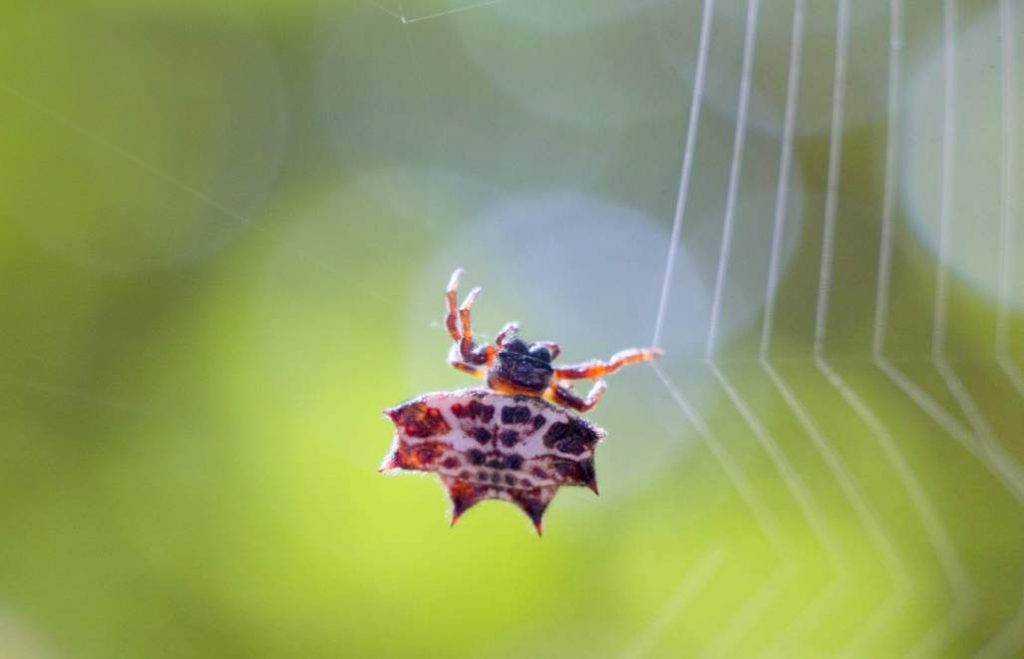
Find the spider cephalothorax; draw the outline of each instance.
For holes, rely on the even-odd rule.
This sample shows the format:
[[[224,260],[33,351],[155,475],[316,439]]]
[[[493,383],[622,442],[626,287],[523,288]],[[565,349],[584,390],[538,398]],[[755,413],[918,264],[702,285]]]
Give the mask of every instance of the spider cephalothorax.
[[[488,388],[426,394],[385,411],[397,428],[392,448],[381,469],[437,472],[453,501],[452,524],[474,503],[491,498],[511,501],[527,513],[540,533],[542,516],[560,485],[582,485],[598,492],[593,460],[594,448],[605,432],[566,408],[584,413],[594,407],[605,390],[604,380],[598,380],[585,398],[578,397],[567,380],[596,379],[630,364],[651,360],[660,355],[660,349],[632,349],[619,352],[606,362],[594,361],[559,368],[551,365],[561,352],[557,344],[546,341],[529,343],[516,336],[518,324],[509,322],[496,336],[495,345],[474,343],[469,312],[481,288],[473,288],[459,307],[456,298],[461,268],[452,274],[446,292],[446,328],[454,341],[448,361],[455,368],[486,380]]]
[[[650,360],[662,354],[660,349],[632,349],[621,351],[605,362],[593,361],[571,366],[554,367],[550,364],[560,353],[559,345],[549,341],[528,343],[515,336],[519,329],[517,322],[510,322],[495,336],[495,346],[489,344],[477,345],[473,340],[470,311],[481,290],[478,286],[470,291],[461,306],[456,307],[457,286],[463,270],[457,269],[451,276],[446,292],[447,311],[446,326],[455,343],[449,353],[449,363],[455,368],[486,379],[489,387],[499,392],[543,397],[581,412],[590,411],[607,388],[603,380],[598,379],[585,399],[580,398],[566,381],[581,379],[596,379],[616,371],[626,365]]]
[[[529,395],[543,395],[548,388],[554,372],[551,351],[542,344],[530,344],[517,337],[506,341],[497,353],[494,363],[487,371],[487,384],[492,389],[509,393],[523,393]]]

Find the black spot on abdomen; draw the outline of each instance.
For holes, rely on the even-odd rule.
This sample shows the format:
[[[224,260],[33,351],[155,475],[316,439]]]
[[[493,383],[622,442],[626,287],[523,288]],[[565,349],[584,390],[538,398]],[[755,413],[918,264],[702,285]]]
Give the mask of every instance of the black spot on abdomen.
[[[509,406],[503,408],[501,414],[501,421],[505,424],[524,424],[529,422],[532,416],[528,407],[524,406]]]
[[[584,422],[572,417],[569,422],[555,422],[548,429],[543,438],[544,445],[549,448],[554,448],[562,452],[574,455],[578,455],[595,445],[599,438],[596,432]]]

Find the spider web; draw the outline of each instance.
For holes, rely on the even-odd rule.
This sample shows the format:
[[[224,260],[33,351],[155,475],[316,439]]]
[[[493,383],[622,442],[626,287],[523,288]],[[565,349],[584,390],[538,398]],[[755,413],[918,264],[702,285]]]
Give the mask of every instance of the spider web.
[[[1024,401],[1024,387],[1011,342],[1015,272],[1014,157],[1016,109],[1016,3],[999,2],[1000,159],[998,163],[1000,247],[993,342],[959,359],[950,343],[950,305],[955,303],[953,232],[970,221],[957,213],[958,61],[962,7],[945,1],[937,33],[941,65],[941,95],[932,111],[941,119],[935,268],[927,276],[934,289],[933,307],[904,312],[906,288],[895,285],[914,266],[900,204],[907,160],[907,29],[906,6],[899,0],[884,3],[887,82],[881,116],[881,202],[869,206],[843,196],[845,177],[863,175],[844,153],[851,79],[851,2],[836,2],[831,85],[823,89],[802,86],[808,2],[797,0],[792,5],[774,200],[755,220],[740,211],[749,180],[759,173],[744,167],[748,138],[763,128],[750,126],[759,27],[781,9],[758,2],[728,3],[727,12],[742,6],[743,28],[732,130],[727,181],[712,276],[706,330],[699,358],[672,361],[671,340],[680,327],[672,316],[681,265],[686,263],[691,190],[711,180],[698,154],[702,123],[710,102],[706,88],[723,69],[714,67],[715,20],[725,3],[705,0],[700,7],[697,46],[692,54],[692,86],[671,230],[654,321],[653,344],[669,347],[669,357],[652,368],[676,410],[699,440],[748,514],[747,536],[758,536],[756,568],[750,548],[716,543],[690,564],[666,599],[623,650],[623,657],[667,656],[686,638],[686,616],[714,605],[730,571],[748,574],[744,592],[696,643],[700,656],[732,656],[741,650],[782,657],[813,648],[848,657],[898,653],[916,656],[969,652],[989,656],[1015,656],[1024,644],[1024,597],[1002,602],[978,574],[959,512],[948,500],[930,452],[971,471],[974,484],[1015,512],[1002,526],[1019,527],[1024,475],[1006,424],[996,428],[999,407],[983,405],[983,397],[998,397],[1011,407]],[[809,95],[829,110],[821,144],[826,154],[820,213],[802,219],[820,254],[814,267],[788,279],[785,244],[793,229],[794,162]],[[752,352],[733,345],[724,330],[739,246],[755,222],[771,222],[759,336]],[[853,287],[871,293],[857,312],[874,320],[861,335],[842,330],[835,319],[850,317],[836,291],[848,294]],[[846,242],[873,243],[874,286],[851,280]],[[895,317],[901,334],[909,320],[930,325],[926,354],[906,349],[906,340],[890,328]],[[811,299],[810,335],[791,337],[792,297]],[[720,408],[710,403],[692,383],[694,369],[702,370],[725,402]],[[868,599],[840,628],[830,628],[830,619]],[[888,493],[879,496],[878,473],[883,472]],[[992,610],[1000,610],[998,626],[985,623]],[[995,379],[997,392],[978,382]],[[817,460],[816,469],[806,457],[808,447]],[[909,611],[926,611],[908,623]],[[798,583],[813,583],[794,596]]]
[[[668,590],[669,595],[623,645],[622,656],[671,656],[673,639],[691,612],[716,604],[718,583],[729,571],[747,574],[740,599],[729,603],[714,628],[699,637],[700,656],[732,656],[754,637],[765,656],[789,656],[824,643],[837,654],[853,657],[895,653],[922,656],[968,652],[988,657],[1017,656],[1024,645],[1024,582],[1017,587],[1009,609],[992,584],[978,577],[969,537],[919,437],[908,439],[903,433],[919,424],[928,429],[923,443],[982,475],[970,482],[1009,500],[1015,517],[1000,524],[1019,525],[1024,504],[1024,474],[1006,423],[998,424],[980,379],[995,379],[1001,398],[1024,404],[1024,371],[1015,359],[1013,302],[1020,270],[1015,249],[1020,220],[1015,211],[1018,170],[1012,145],[1018,143],[1016,1],[999,0],[999,130],[1004,148],[992,171],[998,181],[1000,245],[993,340],[975,361],[959,360],[950,347],[951,304],[955,303],[954,230],[971,222],[956,212],[958,140],[966,139],[956,120],[961,9],[954,0],[943,3],[940,50],[942,54],[941,175],[933,307],[921,312],[930,314],[929,352],[920,360],[893,349],[893,318],[906,319],[894,280],[908,267],[899,204],[906,131],[906,7],[902,0],[888,2],[887,104],[884,123],[883,190],[877,222],[860,225],[844,210],[843,181],[853,168],[843,153],[851,44],[849,0],[837,0],[831,112],[824,145],[827,155],[822,213],[803,222],[816,225],[820,255],[811,276],[787,277],[785,253],[799,124],[801,95],[811,93],[801,83],[807,0],[794,1],[774,202],[760,220],[771,224],[760,327],[752,355],[733,356],[723,331],[737,244],[752,227],[739,210],[751,169],[745,167],[759,24],[777,7],[752,0],[746,2],[735,121],[702,357],[684,365],[702,370],[724,401],[718,408],[696,397],[674,362],[654,363],[653,371],[679,417],[689,425],[750,517],[739,536],[757,536],[766,560],[751,563],[751,549],[732,536],[716,538]],[[690,192],[703,181],[704,169],[697,157],[718,2],[703,0],[691,98],[683,142],[675,208],[653,324],[653,345],[665,345],[678,328],[671,321],[679,270],[685,258]],[[848,274],[841,261],[844,237],[870,231],[877,246],[876,280],[870,306],[871,322],[867,355],[831,349],[836,340],[836,292]],[[169,185],[213,207],[233,222],[252,223],[211,197],[41,105],[16,88],[4,85],[3,92],[140,166]],[[784,356],[778,350],[788,287],[804,283],[813,277],[812,332],[805,342],[789,340]],[[407,15],[405,8],[369,3],[404,24],[429,21],[498,3],[470,3]],[[828,619],[864,597],[870,601],[836,636],[829,637]],[[325,274],[338,275],[339,270],[308,249],[288,247],[292,258],[316,263]],[[879,499],[873,470],[881,470],[899,496]],[[869,472],[850,440],[870,444],[878,459]],[[813,587],[797,592],[793,587],[810,573]],[[809,470],[805,447],[816,457],[822,468]],[[860,588],[863,581],[881,582],[880,593]],[[274,232],[254,223],[252,228],[277,242]],[[925,615],[908,622],[909,613],[924,604]],[[778,622],[773,634],[762,631],[766,619]],[[793,517],[801,521],[806,534],[794,534]],[[394,303],[370,288],[360,292]],[[763,455],[766,470],[750,455]],[[789,505],[779,506],[778,488]]]
[[[428,2],[416,2],[410,1],[394,4],[386,2],[380,2],[373,0],[364,0],[370,5],[405,24],[409,24],[446,17],[458,13],[495,5],[506,0],[485,0],[481,2],[452,3],[450,7],[438,9],[436,3]]]
[[[976,460],[1020,505],[1023,479],[1019,463],[1006,448],[1011,437],[1000,437],[951,359],[948,348],[951,228],[955,221],[952,196],[956,188],[957,4],[949,0],[943,6],[942,194],[930,360],[939,383],[947,389],[955,405],[951,409],[899,366],[886,350],[896,227],[897,166],[902,126],[904,7],[899,0],[890,1],[888,109],[882,214],[870,362],[872,379],[887,381],[901,393],[900,406],[922,412],[935,426],[935,441],[953,441],[964,449],[961,460]],[[840,218],[844,109],[849,51],[849,1],[838,0],[825,207],[810,367],[841,397],[849,412],[843,424],[859,419],[880,448],[929,545],[948,595],[946,611],[919,629],[908,655],[927,656],[949,652],[959,636],[977,623],[983,600],[940,509],[922,484],[921,477],[886,420],[861,390],[863,378],[851,381],[828,354],[829,315],[835,271],[836,235]],[[772,357],[772,343],[780,282],[779,247],[786,220],[784,209],[791,168],[806,2],[796,1],[792,18],[792,34],[771,258],[757,363],[823,459],[856,512],[863,531],[878,554],[890,587],[887,595],[840,646],[843,656],[865,656],[864,647],[897,622],[920,594],[921,583],[895,529],[888,529],[853,473],[836,453],[830,424],[819,419],[812,403],[801,400]],[[743,148],[759,2],[750,0],[747,10],[742,72],[727,203],[705,357],[706,366],[766,454],[810,525],[834,576],[795,616],[772,650],[779,651],[842,602],[852,586],[842,545],[808,488],[752,405],[719,362],[716,327],[727,275],[736,218],[732,212],[741,182]],[[775,516],[763,508],[750,481],[696,407],[688,402],[661,365],[653,368],[750,509],[751,514],[775,551],[776,567],[759,577],[757,588],[705,648],[708,655],[720,655],[779,599],[779,588],[802,569],[791,557],[789,541],[778,533]],[[1009,353],[1009,301],[1015,264],[1013,203],[1015,124],[1015,3],[1000,2],[1002,156],[999,171],[1001,195],[998,316],[990,368],[1001,370],[1014,393],[1024,402],[1020,368]],[[714,0],[703,4],[703,23],[676,211],[654,336],[654,344],[660,344],[693,170],[692,152],[700,120],[700,104],[708,47],[708,25],[714,13]],[[999,628],[984,635],[978,656],[1016,656],[1024,642],[1024,610],[1022,606]],[[675,611],[681,607],[672,600],[664,608]]]

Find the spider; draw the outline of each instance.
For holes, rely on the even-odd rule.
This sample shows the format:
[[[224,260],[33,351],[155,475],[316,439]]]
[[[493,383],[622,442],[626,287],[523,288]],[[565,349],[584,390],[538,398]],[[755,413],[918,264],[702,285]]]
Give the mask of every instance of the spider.
[[[470,311],[481,289],[473,288],[461,305],[457,307],[457,291],[462,269],[455,270],[446,289],[446,327],[454,342],[448,360],[454,368],[485,379],[488,387],[428,393],[384,411],[395,425],[397,431],[380,471],[406,471],[437,472],[452,501],[452,525],[470,507],[486,498],[512,501],[530,517],[539,535],[547,506],[561,485],[585,486],[598,493],[593,459],[594,449],[606,433],[575,412],[587,412],[595,406],[606,388],[601,376],[614,372],[627,365],[651,360],[663,354],[658,348],[624,350],[605,362],[595,361],[560,368],[551,365],[561,351],[556,343],[545,341],[529,343],[517,336],[518,324],[508,322],[495,338],[495,345],[474,343],[472,336]],[[573,392],[571,380],[598,379],[584,399]]]
[[[463,271],[460,267],[452,273],[446,291],[447,313],[445,325],[454,342],[449,353],[449,364],[457,369],[485,379],[489,388],[502,393],[541,397],[581,412],[587,412],[595,406],[607,388],[602,376],[616,372],[624,366],[652,360],[663,353],[657,348],[624,350],[614,355],[606,362],[595,360],[571,366],[553,367],[552,363],[560,353],[560,345],[549,341],[527,342],[516,336],[520,327],[515,321],[507,323],[495,338],[495,345],[486,344],[478,345],[473,340],[471,325],[471,309],[482,289],[478,287],[472,288],[460,307],[456,307],[458,285]],[[585,398],[581,398],[565,380],[598,379]]]

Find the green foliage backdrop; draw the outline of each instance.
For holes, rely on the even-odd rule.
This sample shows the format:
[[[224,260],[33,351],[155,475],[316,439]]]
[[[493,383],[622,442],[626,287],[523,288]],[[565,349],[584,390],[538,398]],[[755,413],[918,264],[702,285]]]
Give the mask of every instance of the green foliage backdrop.
[[[713,2],[699,103],[692,104],[700,69],[702,1],[371,0],[4,2],[0,19],[0,657],[782,657],[1019,656],[1024,650],[1024,315],[1024,225],[1020,211],[1024,145],[1024,9],[1017,0],[927,2],[763,2],[752,23],[749,3]],[[449,272],[465,265],[467,285],[483,285],[476,325],[485,337],[517,318],[529,339],[556,339],[572,362],[651,342],[663,300],[660,338],[668,353],[659,366],[618,373],[592,418],[610,433],[597,455],[602,494],[563,490],[552,505],[541,540],[512,506],[485,502],[449,529],[445,499],[434,479],[378,475],[392,430],[379,411],[421,392],[471,384],[446,366],[441,292]],[[684,145],[694,136],[686,206],[676,214]],[[664,275],[674,234],[678,251],[665,289]]]

